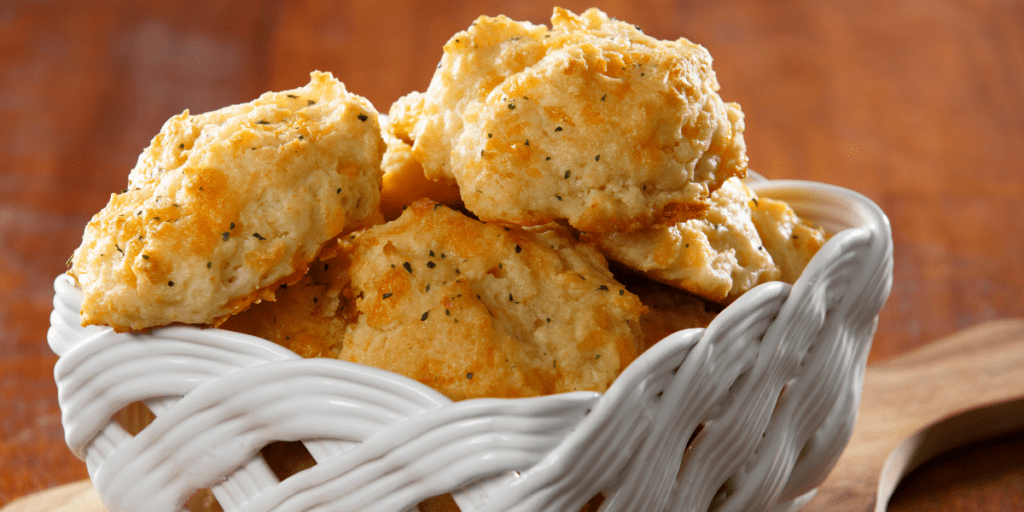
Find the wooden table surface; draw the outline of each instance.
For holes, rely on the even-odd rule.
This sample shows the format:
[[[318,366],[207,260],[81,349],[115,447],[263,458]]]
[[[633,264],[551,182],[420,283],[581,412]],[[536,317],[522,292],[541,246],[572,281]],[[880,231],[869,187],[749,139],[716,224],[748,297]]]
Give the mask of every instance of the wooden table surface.
[[[656,0],[640,2],[560,3],[576,12],[593,5],[662,39],[687,38],[710,49],[725,100],[740,103],[746,115],[746,140],[752,169],[771,178],[811,179],[856,189],[876,201],[891,218],[895,243],[895,278],[891,297],[881,317],[870,360],[877,363],[989,319],[1024,317],[1024,223],[1020,220],[1024,206],[1024,3],[1009,0],[824,2],[727,0],[709,6]],[[38,2],[8,0],[0,4],[0,505],[32,492],[86,477],[85,467],[64,446],[51,370],[56,359],[45,343],[54,277],[63,271],[88,219],[124,186],[137,157],[166,119],[186,109],[196,113],[250,100],[262,92],[301,86],[313,69],[331,71],[354,92],[368,98],[382,113],[403,94],[426,88],[446,40],[482,13],[547,24],[553,4],[528,0],[464,2],[368,2],[322,1]],[[958,504],[915,482],[890,510],[941,510]]]

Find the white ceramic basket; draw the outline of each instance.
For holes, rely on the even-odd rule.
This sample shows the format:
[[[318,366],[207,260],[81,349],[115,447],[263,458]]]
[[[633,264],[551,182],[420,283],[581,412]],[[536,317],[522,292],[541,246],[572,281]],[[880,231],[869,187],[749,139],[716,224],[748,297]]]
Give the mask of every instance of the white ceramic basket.
[[[54,370],[67,444],[86,464],[104,504],[112,511],[177,511],[197,489],[210,488],[225,511],[412,510],[425,498],[451,491],[463,511],[578,511],[595,493],[604,492],[604,511],[718,510],[723,511],[796,510],[814,495],[849,439],[858,407],[864,369],[878,314],[891,288],[892,236],[885,214],[867,198],[845,189],[811,182],[771,181],[751,184],[758,195],[786,200],[798,213],[837,234],[818,252],[794,287],[778,282],[760,285],[726,308],[707,329],[682,330],[655,345],[630,365],[605,394],[580,392],[525,399],[477,399],[455,403],[420,383],[389,372],[337,360],[305,359],[269,341],[216,329],[169,327],[142,334],[118,334],[107,328],[79,326],[80,293],[67,275],[58,276],[48,341],[60,358]],[[302,441],[318,464],[279,482],[258,452],[263,446],[276,441]],[[124,407],[141,400],[158,418],[133,437],[111,418]]]

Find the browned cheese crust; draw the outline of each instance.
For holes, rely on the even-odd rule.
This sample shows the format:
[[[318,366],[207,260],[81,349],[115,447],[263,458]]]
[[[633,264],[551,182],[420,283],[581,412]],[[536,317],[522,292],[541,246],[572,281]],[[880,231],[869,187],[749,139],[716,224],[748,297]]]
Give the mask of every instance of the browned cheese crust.
[[[709,194],[730,177],[746,175],[743,114],[737,104],[723,103],[708,51],[684,39],[663,42],[646,35],[632,25],[611,19],[595,8],[578,15],[556,7],[550,28],[500,17],[479,17],[468,30],[455,34],[445,46],[442,60],[427,90],[401,98],[391,109],[395,135],[410,144],[428,179],[455,179],[467,208],[482,220],[521,225],[537,225],[563,219],[577,229],[592,232],[630,231],[696,217],[708,207]]]
[[[763,245],[751,217],[756,196],[737,178],[732,178],[712,195],[711,208],[701,217],[666,227],[642,230],[629,233],[613,233],[586,237],[595,242],[609,259],[619,262],[653,279],[688,291],[706,299],[718,302],[730,302],[755,285],[780,278],[780,271],[769,252]]]
[[[215,324],[260,298],[270,298],[277,284],[298,279],[326,242],[344,232],[379,220],[380,163],[384,149],[376,109],[365,99],[350,93],[328,73],[313,72],[309,85],[295,90],[265,94],[254,101],[195,116],[186,112],[167,121],[130,172],[128,190],[112,196],[107,206],[92,218],[85,231],[82,244],[74,253],[71,272],[83,290],[82,324],[106,324],[119,331],[138,330],[174,323]]]
[[[751,217],[764,245],[781,272],[779,280],[792,284],[798,279],[806,266],[830,236],[824,229],[812,225],[798,216],[786,202],[768,198],[759,198],[751,203]]]
[[[553,225],[529,230],[485,224],[429,200],[416,201],[395,221],[351,235],[342,243],[340,255],[326,262],[326,273],[315,264],[310,276],[278,294],[278,305],[259,304],[225,326],[259,335],[291,347],[308,332],[318,335],[346,323],[344,338],[334,337],[332,345],[318,348],[339,354],[339,358],[392,371],[415,379],[456,400],[481,397],[524,397],[579,390],[605,391],[615,378],[642,350],[639,317],[645,310],[639,299],[614,280],[603,257],[593,247],[576,241],[566,230]],[[320,311],[316,313],[282,315],[285,309]],[[296,308],[281,305],[293,299],[306,303]],[[298,349],[308,348],[308,343],[298,341]]]
[[[274,300],[263,301],[225,320],[219,327],[223,329],[248,334],[272,341],[306,358],[325,357],[334,359],[338,356],[346,331],[355,318],[349,315],[354,311],[350,297],[341,296],[343,284],[347,282],[344,272],[344,267],[336,260],[327,262],[319,261],[310,264],[308,273],[295,283],[283,285],[275,293]]]
[[[445,177],[436,179],[426,179],[423,167],[413,154],[411,143],[396,136],[389,116],[382,116],[382,134],[387,147],[382,161],[383,179],[381,194],[381,209],[385,219],[389,221],[398,218],[404,207],[421,198],[428,198],[454,208],[460,208],[462,204],[458,187],[454,179]]]

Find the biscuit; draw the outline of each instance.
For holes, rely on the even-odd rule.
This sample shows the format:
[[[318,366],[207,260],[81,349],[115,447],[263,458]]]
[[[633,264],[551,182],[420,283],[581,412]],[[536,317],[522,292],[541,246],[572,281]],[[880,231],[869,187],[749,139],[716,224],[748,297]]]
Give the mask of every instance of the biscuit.
[[[709,52],[685,39],[663,41],[647,36],[632,25],[614,20],[595,8],[578,15],[556,7],[550,28],[498,17],[479,17],[468,30],[456,34],[446,43],[441,61],[426,91],[402,98],[390,109],[397,137],[410,142],[412,153],[429,179],[454,178],[467,208],[483,221],[528,226],[563,220],[581,231],[606,233],[666,225],[698,216],[709,207],[709,195],[731,176],[744,176],[747,168],[743,115],[738,105],[722,101]]]
[[[711,207],[701,218],[689,220],[667,227],[642,230],[629,233],[587,234],[585,238],[596,243],[608,259],[618,262],[655,280],[688,291],[708,300],[719,302],[730,302],[746,291],[760,283],[778,279],[781,274],[770,253],[763,245],[751,217],[751,206],[756,197],[738,178],[731,178],[719,189],[712,194]]]
[[[71,271],[83,292],[82,325],[105,324],[119,331],[138,330],[174,323],[217,325],[223,318],[246,308],[252,301],[271,297],[277,284],[298,280],[323,246],[340,233],[379,221],[380,163],[384,149],[376,110],[366,99],[349,93],[330,73],[313,72],[309,85],[289,91],[266,93],[254,101],[194,116],[187,111],[168,120],[139,158],[129,177],[128,190],[112,196],[108,204],[87,224],[81,246],[75,251]]]
[[[553,225],[527,230],[482,223],[437,203],[419,199],[396,220],[346,237],[337,256],[324,262],[327,266],[320,278],[312,270],[308,277],[278,294],[278,305],[258,304],[239,317],[264,316],[263,323],[299,339],[295,325],[323,321],[347,325],[344,336],[328,348],[344,360],[365,364],[411,377],[456,400],[483,397],[525,397],[580,390],[604,391],[641,350],[640,316],[645,310],[639,299],[614,280],[598,250],[575,240],[566,229]],[[265,320],[272,309],[291,299],[305,301],[305,308],[320,310],[311,316],[278,315],[275,322]],[[225,326],[264,336],[268,332],[244,330],[258,322],[231,320]],[[316,306],[306,290],[320,290]],[[281,343],[283,335],[273,334],[268,338]],[[321,288],[316,279],[326,279]]]
[[[619,281],[625,285],[628,291],[634,292],[648,309],[640,318],[641,329],[644,335],[644,350],[677,331],[693,328],[706,328],[722,309],[720,305],[706,301],[694,295],[676,288],[641,278],[620,277]]]
[[[219,327],[223,329],[253,335],[279,344],[306,358],[322,357],[336,358],[340,352],[341,344],[347,329],[354,319],[348,315],[353,311],[350,299],[339,295],[340,286],[331,286],[335,282],[344,282],[345,278],[338,273],[344,270],[337,263],[332,271],[330,262],[318,261],[309,265],[309,272],[296,282],[282,285],[275,293],[274,300],[265,300],[225,320]]]
[[[383,156],[382,169],[384,173],[381,194],[381,209],[385,219],[389,221],[397,218],[405,207],[420,198],[427,198],[454,208],[461,208],[461,199],[458,187],[453,179],[445,177],[434,179],[427,179],[422,166],[412,153],[411,142],[398,138],[395,134],[395,127],[391,124],[389,116],[381,116],[382,134],[387,148]]]
[[[766,198],[758,198],[751,202],[751,219],[764,245],[781,272],[779,279],[790,284],[794,283],[812,258],[830,236],[825,230],[810,224],[799,217],[785,202]]]

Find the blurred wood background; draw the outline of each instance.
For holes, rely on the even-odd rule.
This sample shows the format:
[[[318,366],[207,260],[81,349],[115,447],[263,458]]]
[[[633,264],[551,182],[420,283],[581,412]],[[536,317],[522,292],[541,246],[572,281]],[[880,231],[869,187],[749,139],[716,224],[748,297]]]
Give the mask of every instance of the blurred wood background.
[[[558,3],[577,12],[594,5],[662,40],[685,37],[710,49],[725,100],[740,103],[746,115],[746,140],[752,168],[768,177],[816,180],[855,189],[876,201],[891,219],[895,241],[895,282],[889,302],[882,314],[870,361],[882,361],[989,319],[1024,316],[1024,221],[1024,3],[1011,0],[822,2],[814,0],[690,2],[653,0],[629,2]],[[5,1],[0,4],[0,504],[41,489],[87,477],[84,466],[64,446],[51,370],[56,359],[45,343],[53,281],[80,240],[85,223],[124,185],[137,157],[166,119],[187,109],[196,113],[250,100],[265,91],[293,88],[307,83],[310,70],[328,70],[384,113],[400,95],[426,88],[446,40],[483,13],[548,24],[553,3],[528,0],[460,2],[253,1]],[[916,510],[913,499],[900,499],[901,510]]]

